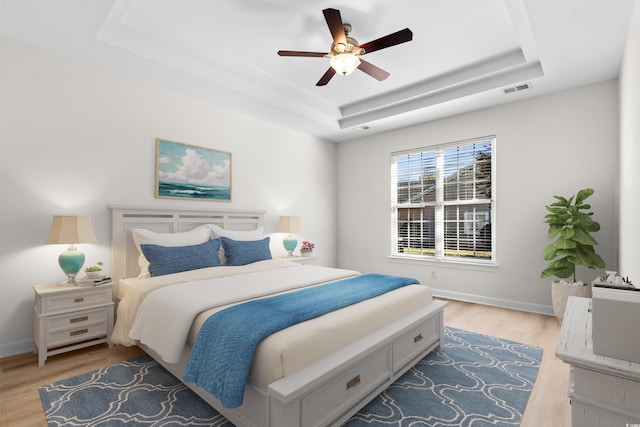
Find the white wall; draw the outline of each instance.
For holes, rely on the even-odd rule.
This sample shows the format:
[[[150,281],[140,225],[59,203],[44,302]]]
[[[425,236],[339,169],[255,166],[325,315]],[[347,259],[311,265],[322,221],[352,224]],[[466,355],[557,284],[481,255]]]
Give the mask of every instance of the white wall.
[[[547,313],[551,313],[550,279],[541,280],[539,276],[545,265],[541,252],[548,241],[544,206],[554,201],[553,194],[568,196],[583,188],[592,187],[596,192],[589,200],[602,229],[595,236],[600,244],[597,249],[608,265],[616,266],[615,240],[616,231],[615,202],[618,137],[618,108],[617,81],[612,81],[505,105],[339,144],[338,149],[338,176],[339,180],[338,209],[338,258],[340,267],[415,277],[434,288],[436,293],[493,304]],[[497,135],[496,157],[497,161],[497,269],[486,269],[450,266],[433,262],[397,262],[389,259],[390,245],[390,187],[389,172],[390,152],[483,136]],[[590,282],[600,271],[578,269],[578,278]],[[437,279],[430,279],[432,272],[436,273]]]
[[[267,232],[274,232],[279,214],[298,214],[302,216],[304,231],[299,237],[314,241],[320,264],[335,265],[336,253],[336,148],[334,144],[226,110],[78,62],[0,38],[0,140],[3,151],[0,157],[0,198],[2,202],[0,226],[0,269],[3,279],[0,285],[0,357],[32,350],[33,285],[58,281],[64,278],[57,264],[57,255],[66,248],[60,245],[42,245],[54,214],[85,214],[91,216],[99,244],[80,245],[90,264],[100,260],[109,265],[110,222],[108,204],[257,209],[266,210],[265,225]],[[232,152],[233,184],[232,203],[154,199],[155,144],[156,137]]]
[[[621,111],[620,134],[620,177],[619,200],[620,217],[619,250],[620,255],[619,270],[624,276],[629,276],[636,286],[640,286],[640,264],[639,260],[640,224],[637,217],[640,210],[640,169],[638,165],[640,161],[640,14],[640,5],[636,3],[632,18],[620,76],[620,99]]]
[[[55,55],[0,38],[0,138],[4,152],[0,159],[2,214],[0,221],[0,270],[4,278],[0,291],[0,357],[31,350],[33,285],[62,279],[56,259],[64,247],[42,244],[53,214],[91,214],[99,244],[82,246],[89,263],[101,260],[108,264],[110,231],[108,204],[205,206],[266,209],[266,231],[274,231],[278,214],[302,214],[305,230],[302,236],[316,242],[320,264],[417,277],[439,292],[483,302],[551,313],[549,281],[538,279],[544,264],[540,253],[547,242],[544,205],[550,203],[554,194],[568,195],[583,187],[596,188],[591,201],[602,231],[595,236],[600,242],[598,249],[610,268],[616,268],[616,195],[618,155],[618,98],[616,80],[481,111],[335,145]],[[389,261],[389,152],[492,134],[498,135],[497,239],[498,269],[453,268],[431,263],[401,263]],[[154,199],[155,137],[233,152],[233,201],[229,203]],[[636,7],[621,83],[623,160],[621,166],[621,205],[620,271],[633,277],[635,246],[640,230],[631,213],[637,211],[637,189],[624,183],[639,183],[638,173],[623,164],[626,159],[640,159],[636,146],[640,132],[630,116],[638,116],[640,48],[632,35],[640,26]],[[598,273],[587,269],[578,271],[581,279],[589,281]],[[434,270],[438,279],[429,279]]]

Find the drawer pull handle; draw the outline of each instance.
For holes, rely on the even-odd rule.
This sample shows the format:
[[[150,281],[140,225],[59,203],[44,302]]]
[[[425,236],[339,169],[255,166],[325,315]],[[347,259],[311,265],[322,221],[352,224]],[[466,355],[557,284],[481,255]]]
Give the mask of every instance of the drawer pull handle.
[[[357,375],[346,383],[346,389],[348,390],[357,386],[361,383],[360,375]]]
[[[85,316],[81,317],[70,319],[70,323],[75,323],[84,321],[88,320],[88,316]]]
[[[83,297],[79,297],[74,299],[74,303],[80,303],[84,301],[84,298]]]
[[[80,329],[82,330],[72,331],[70,332],[70,336],[74,336],[88,333],[88,329]]]
[[[418,334],[418,335],[414,337],[414,343],[416,343],[422,340],[423,340],[423,338],[422,334]]]

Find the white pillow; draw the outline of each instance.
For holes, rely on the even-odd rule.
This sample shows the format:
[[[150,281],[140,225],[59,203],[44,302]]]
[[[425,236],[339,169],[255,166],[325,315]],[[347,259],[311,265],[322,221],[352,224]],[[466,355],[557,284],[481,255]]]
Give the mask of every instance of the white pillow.
[[[243,241],[252,241],[261,240],[264,236],[264,231],[263,227],[259,227],[253,230],[230,230],[224,229],[215,224],[206,224],[210,229],[212,234],[212,238],[226,237],[234,240]],[[222,265],[226,265],[226,258],[222,244],[219,251],[220,263]]]
[[[138,277],[139,279],[151,277],[148,269],[149,263],[142,252],[141,247],[142,244],[153,244],[161,246],[169,247],[186,246],[200,244],[208,241],[211,237],[211,230],[206,224],[187,232],[165,233],[159,233],[144,229],[133,228],[131,229],[134,242],[139,253],[139,261],[140,273]]]
[[[227,237],[235,240],[248,241],[261,240],[264,236],[264,231],[263,227],[259,227],[253,230],[230,230],[224,229],[217,225],[213,224],[207,224],[211,231],[213,238],[223,237]]]

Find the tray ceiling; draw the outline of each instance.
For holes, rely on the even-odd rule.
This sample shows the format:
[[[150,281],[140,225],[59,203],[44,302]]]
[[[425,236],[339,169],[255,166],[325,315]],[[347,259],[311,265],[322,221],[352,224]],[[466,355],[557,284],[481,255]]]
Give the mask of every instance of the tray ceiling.
[[[0,35],[60,53],[315,136],[337,142],[491,106],[614,78],[618,75],[634,0],[436,0],[419,2],[407,0],[366,0],[301,2],[290,0],[183,1],[167,0],[11,0],[0,2]],[[326,87],[314,86],[329,66],[329,58],[279,57],[277,50],[329,51],[332,39],[321,10],[328,7],[340,9],[343,21],[352,24],[351,36],[364,43],[407,27],[413,31],[413,41],[368,54],[364,59],[391,73],[382,83],[357,70],[349,76],[336,75]]]

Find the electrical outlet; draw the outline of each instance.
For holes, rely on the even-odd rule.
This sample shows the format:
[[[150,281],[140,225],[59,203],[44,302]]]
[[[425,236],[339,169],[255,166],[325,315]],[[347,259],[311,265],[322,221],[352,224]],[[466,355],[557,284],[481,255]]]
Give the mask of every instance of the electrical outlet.
[[[431,279],[437,279],[437,273],[436,271],[432,271],[431,274]]]

